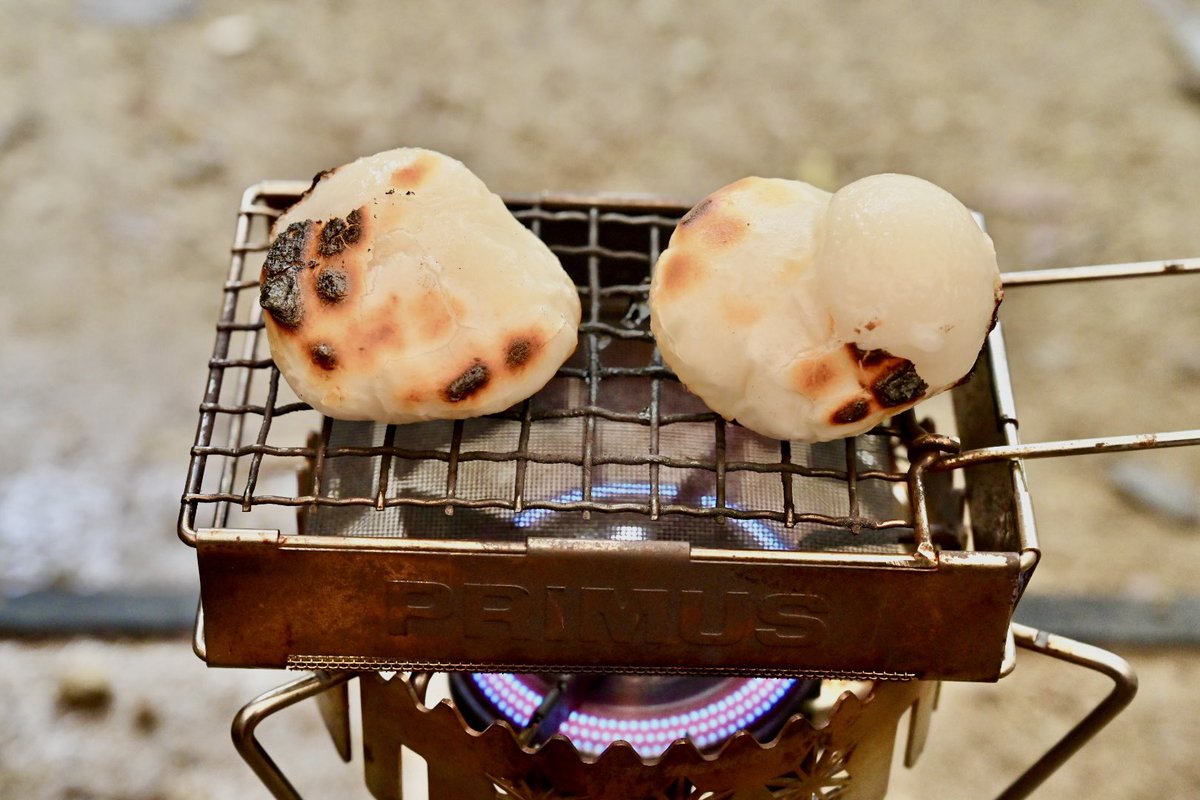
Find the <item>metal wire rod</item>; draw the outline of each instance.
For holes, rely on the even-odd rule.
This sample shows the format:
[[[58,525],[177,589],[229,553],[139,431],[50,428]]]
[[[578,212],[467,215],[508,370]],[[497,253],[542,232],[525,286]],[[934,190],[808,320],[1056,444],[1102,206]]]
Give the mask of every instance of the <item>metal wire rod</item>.
[[[277,800],[302,800],[301,796],[260,743],[255,735],[258,725],[266,718],[301,701],[319,694],[347,681],[355,675],[351,671],[328,675],[309,675],[268,691],[253,700],[241,709],[235,717],[231,730],[234,746],[242,757]]]
[[[1018,647],[1040,653],[1071,664],[1082,666],[1102,674],[1113,680],[1114,686],[1108,695],[1087,715],[998,796],[996,800],[1020,800],[1028,796],[1126,707],[1134,699],[1138,684],[1136,675],[1128,663],[1117,655],[1099,648],[1023,625],[1014,622],[1011,628]]]

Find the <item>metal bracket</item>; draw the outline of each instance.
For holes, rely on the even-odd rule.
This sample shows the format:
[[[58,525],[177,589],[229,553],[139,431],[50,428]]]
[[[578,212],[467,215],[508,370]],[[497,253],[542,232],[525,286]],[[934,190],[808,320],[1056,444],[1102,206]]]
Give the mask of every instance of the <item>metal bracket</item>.
[[[1065,662],[1097,671],[1113,680],[1114,688],[1099,704],[998,796],[996,800],[1019,800],[1027,797],[1066,761],[1122,711],[1131,702],[1137,691],[1137,677],[1129,663],[1112,652],[1013,622],[1012,631],[1017,647],[1040,653]]]
[[[343,685],[355,675],[350,672],[332,674],[317,673],[303,677],[266,692],[253,700],[239,711],[232,724],[232,739],[238,752],[277,800],[302,800],[301,796],[256,738],[255,731],[262,720],[305,699],[316,696]],[[335,745],[344,759],[348,753],[348,740],[344,744],[335,736]]]

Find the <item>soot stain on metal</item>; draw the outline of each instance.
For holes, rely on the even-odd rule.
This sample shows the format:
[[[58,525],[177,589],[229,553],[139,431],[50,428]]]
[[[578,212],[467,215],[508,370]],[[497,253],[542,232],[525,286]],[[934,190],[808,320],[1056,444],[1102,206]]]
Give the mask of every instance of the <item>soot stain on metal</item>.
[[[263,265],[263,278],[260,290],[260,305],[278,324],[292,328],[297,327],[303,319],[303,307],[298,278],[298,272],[306,266],[304,256],[314,223],[309,221],[291,223],[271,244]]]
[[[883,407],[890,408],[912,402],[923,396],[928,388],[928,384],[920,377],[911,361],[903,360],[899,365],[881,376],[872,384],[871,389],[875,397]]]
[[[445,387],[444,396],[449,402],[458,403],[468,398],[486,386],[490,379],[490,372],[487,366],[480,360],[476,360],[472,365]]]

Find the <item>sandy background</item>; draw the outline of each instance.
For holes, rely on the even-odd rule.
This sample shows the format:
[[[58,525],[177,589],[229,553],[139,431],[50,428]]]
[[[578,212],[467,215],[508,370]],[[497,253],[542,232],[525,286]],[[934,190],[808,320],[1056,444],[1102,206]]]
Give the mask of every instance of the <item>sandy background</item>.
[[[1004,269],[1200,256],[1200,101],[1183,91],[1159,20],[1139,1],[1008,2],[966,13],[955,2],[635,3],[527,2],[501,4],[175,0],[5,0],[0,5],[0,404],[0,591],[7,596],[51,585],[75,590],[184,589],[195,584],[194,554],[175,539],[174,524],[238,199],[243,187],[266,177],[301,178],[359,155],[403,144],[437,148],[463,160],[498,191],[547,189],[656,192],[692,199],[745,174],[797,177],[831,188],[876,171],[910,172],[934,180],[986,215]],[[237,707],[281,675],[207,671],[182,641],[145,645],[84,642],[38,645],[0,641],[0,797],[146,800],[267,796],[228,745],[227,725]],[[1013,290],[1003,306],[1024,437],[1028,440],[1195,427],[1200,373],[1200,291],[1191,276],[1096,287]],[[1198,453],[1177,451],[1029,465],[1045,554],[1031,593],[1093,593],[1165,600],[1194,592],[1200,545]],[[895,797],[987,797],[1105,689],[1028,658],[998,687],[948,686],[924,758],[916,771],[897,775]],[[1143,676],[1136,705],[1044,789],[1041,797],[1180,798],[1199,794],[1200,699],[1192,687],[1200,659],[1194,652],[1126,652]],[[308,755],[283,759],[312,797],[344,797],[358,779],[338,766],[311,710],[297,710],[276,734]],[[58,703],[64,686],[98,681],[108,684],[112,704],[92,712]],[[1141,505],[1120,489],[1140,485]]]

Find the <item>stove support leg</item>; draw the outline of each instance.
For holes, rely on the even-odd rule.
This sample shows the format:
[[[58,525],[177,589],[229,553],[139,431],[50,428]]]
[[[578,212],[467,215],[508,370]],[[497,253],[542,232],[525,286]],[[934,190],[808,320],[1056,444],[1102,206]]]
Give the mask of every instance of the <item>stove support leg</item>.
[[[346,672],[329,675],[313,674],[268,691],[253,700],[241,709],[235,717],[232,727],[232,736],[235,747],[242,757],[277,800],[303,800],[299,794],[255,737],[255,730],[261,721],[271,715],[304,700],[322,693],[349,680],[355,674]]]
[[[1114,681],[1114,688],[1096,707],[1006,789],[996,800],[1020,800],[1027,797],[1131,702],[1137,690],[1137,678],[1128,662],[1114,654],[1099,648],[1013,622],[1011,627],[1017,646],[1102,673]]]

